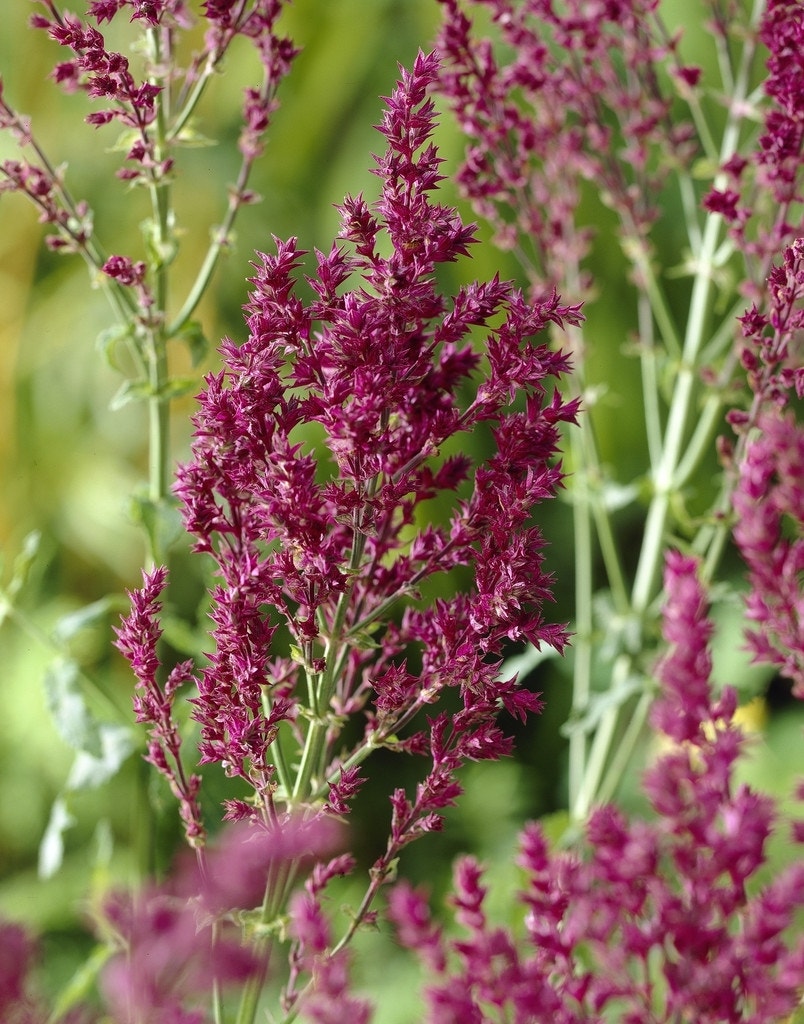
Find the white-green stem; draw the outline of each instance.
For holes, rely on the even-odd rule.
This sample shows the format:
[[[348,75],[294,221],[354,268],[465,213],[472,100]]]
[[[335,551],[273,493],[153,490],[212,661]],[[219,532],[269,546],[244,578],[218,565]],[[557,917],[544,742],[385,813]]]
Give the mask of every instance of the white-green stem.
[[[631,612],[640,622],[643,635],[646,615],[657,596],[671,503],[682,477],[686,477],[701,456],[702,438],[710,434],[718,403],[714,398],[708,405],[705,425],[693,435],[696,450],[687,455],[688,430],[694,400],[697,394],[701,354],[708,339],[709,322],[723,223],[720,214],[707,213],[695,259],[695,272],[685,333],[660,452],[652,451],[652,494],[631,596]],[[575,821],[585,818],[596,799],[612,797],[626,763],[625,756],[612,758],[611,753],[615,739],[632,748],[646,719],[650,698],[643,695],[631,717],[624,736],[620,737],[621,706],[611,705],[601,717],[570,811]],[[719,164],[725,163],[737,150],[753,55],[753,45],[747,41],[743,51],[740,69],[735,81],[732,102],[720,149]],[[665,344],[672,351],[677,341],[665,299],[646,258],[637,250],[637,268]],[[631,656],[623,655],[616,661],[612,675],[612,689],[623,684],[634,670]],[[714,188],[724,189],[729,183],[722,173],[715,178]],[[755,25],[762,11],[762,0],[757,0],[753,14]],[[577,765],[570,775],[577,778]]]

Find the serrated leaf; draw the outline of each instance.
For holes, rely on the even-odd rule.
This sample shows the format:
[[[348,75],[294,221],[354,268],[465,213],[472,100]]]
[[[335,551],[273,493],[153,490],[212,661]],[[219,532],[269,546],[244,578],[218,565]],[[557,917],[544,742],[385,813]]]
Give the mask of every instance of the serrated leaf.
[[[130,380],[124,381],[110,401],[109,408],[113,411],[117,411],[129,403],[137,401],[144,401],[154,396],[154,391],[150,383],[146,380],[138,379],[140,380]]]
[[[65,615],[58,620],[53,630],[54,639],[60,643],[66,642],[82,630],[90,627],[106,617],[116,604],[117,600],[114,596],[109,595],[105,597]]]
[[[117,357],[116,353],[121,344],[126,341],[131,341],[134,337],[134,327],[130,324],[116,324],[101,331],[96,340],[96,349],[111,368],[121,373],[125,372],[123,364]]]
[[[38,858],[38,873],[40,878],[45,879],[51,878],[58,870],[63,862],[64,852],[64,833],[75,824],[75,819],[70,813],[65,800],[63,796],[58,796],[52,805],[49,820],[39,847]]]
[[[210,348],[209,342],[203,331],[200,322],[193,320],[188,322],[175,334],[174,339],[183,343],[187,346],[191,359],[192,366],[197,367],[203,362]]]
[[[77,664],[71,660],[60,658],[51,664],[45,675],[44,686],[47,706],[59,735],[75,751],[85,751],[94,756],[100,756],[102,748],[98,722],[87,707],[85,697],[79,685],[80,672]]]
[[[134,749],[135,745],[133,732],[131,728],[110,723],[102,723],[99,727],[100,751],[97,757],[85,751],[79,752],[74,761],[64,787],[69,791],[78,791],[96,788],[106,782],[115,775]]]
[[[130,508],[130,514],[132,521],[141,526],[147,533],[153,551],[162,557],[183,534],[184,530],[177,500],[171,497],[166,497],[156,502],[146,495],[139,494],[132,497]]]

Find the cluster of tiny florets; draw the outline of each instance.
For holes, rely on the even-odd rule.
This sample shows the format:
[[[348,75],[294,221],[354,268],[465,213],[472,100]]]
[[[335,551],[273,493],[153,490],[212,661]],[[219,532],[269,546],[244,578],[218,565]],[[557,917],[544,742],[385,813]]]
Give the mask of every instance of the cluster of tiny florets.
[[[560,6],[541,0],[440,0],[444,17],[438,44],[444,60],[438,88],[447,98],[467,139],[466,157],[457,179],[478,213],[495,227],[497,244],[517,251],[539,292],[575,274],[589,247],[592,233],[577,222],[584,181],[592,182],[599,195],[618,213],[626,241],[643,246],[658,214],[657,198],[675,162],[691,159],[691,126],[670,116],[675,91],[663,84],[659,68],[670,65],[682,89],[697,81],[698,69],[681,66],[676,58],[676,40],[661,41],[653,30],[656,0],[612,4],[572,2]],[[490,15],[500,46],[480,34],[472,20],[473,12],[479,20]]]
[[[366,729],[378,746],[447,688],[460,690],[465,708],[446,730],[440,716],[408,746],[430,750],[439,766],[442,748],[450,769],[461,757],[497,756],[510,748],[495,722],[499,702],[518,715],[539,707],[536,697],[498,679],[495,658],[506,640],[526,639],[561,646],[566,634],[543,620],[541,606],[551,583],[541,567],[543,540],[530,520],[533,504],[553,494],[562,477],[555,459],[559,424],[575,416],[575,404],[562,401],[550,382],[568,366],[562,354],[528,340],[548,323],[578,317],[555,297],[530,307],[511,286],[499,281],[464,286],[452,301],[439,291],[434,269],[465,254],[474,234],[451,209],[432,201],[440,162],[430,141],[435,113],[425,91],[436,73],[435,57],[421,57],[390,99],[380,130],[389,144],[377,167],[383,190],[373,211],[360,196],[344,201],[340,239],[327,253],[317,252],[309,305],[297,295],[297,275],[304,255],[293,240],[277,241],[275,255],[260,254],[247,308],[248,338],[242,345],[223,344],[224,371],[208,378],[196,422],[193,461],[179,469],[178,493],[198,549],[214,555],[220,580],[214,595],[215,650],[200,677],[194,712],[201,725],[201,760],[219,762],[263,791],[271,777],[269,748],[282,721],[296,729],[303,674],[324,671],[335,628],[356,638],[388,609],[404,604],[426,577],[464,564],[474,568],[475,589],[424,608],[411,603],[399,617],[372,627],[372,645],[355,644],[342,668],[332,711],[365,716]],[[498,452],[472,476],[467,456],[437,457],[443,444],[481,422],[490,422]],[[411,533],[418,507],[437,493],[465,489],[447,528],[430,526]],[[481,363],[469,340],[476,328],[486,335],[489,367],[468,404],[458,400]],[[294,658],[272,656],[273,638],[282,619],[299,654]],[[340,806],[355,779],[332,764],[333,800]],[[404,660],[411,645],[420,651],[421,669],[415,674]],[[506,408],[517,390],[528,396],[522,412]],[[315,447],[304,437],[314,424],[325,439]],[[268,715],[262,702],[265,687],[272,696]],[[383,235],[390,244],[390,255],[380,253]]]
[[[424,893],[403,882],[390,893],[390,914],[403,945],[415,951],[430,975],[425,994],[428,1024],[546,1019],[567,1024],[597,1022],[694,1021],[704,1024],[780,1021],[796,1009],[804,965],[804,942],[791,931],[797,910],[804,905],[804,866],[798,862],[757,891],[754,877],[767,858],[767,841],[775,822],[772,801],[735,782],[733,770],[745,738],[730,720],[737,703],[732,691],[713,702],[709,683],[711,626],[695,559],[671,552],[666,569],[665,637],[670,648],[656,671],[662,687],[655,722],[676,745],[650,768],[643,784],[656,816],[654,822],[630,824],[612,805],[594,809],[587,823],[581,851],[553,852],[541,826],[532,823],[521,833],[518,861],[526,880],[518,898],[525,911],[524,933],[490,921],[480,866],[470,857],[457,862],[450,901],[460,933],[455,937],[433,921]],[[791,841],[801,843],[804,833],[800,821]]]

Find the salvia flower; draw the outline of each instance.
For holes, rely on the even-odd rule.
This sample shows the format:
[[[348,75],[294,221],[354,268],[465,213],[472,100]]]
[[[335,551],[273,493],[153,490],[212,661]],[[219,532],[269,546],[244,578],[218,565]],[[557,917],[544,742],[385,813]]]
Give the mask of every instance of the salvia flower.
[[[750,29],[767,49],[766,74],[762,86],[766,101],[761,110],[762,126],[757,143],[746,156],[735,154],[722,166],[730,178],[729,187],[711,190],[703,202],[707,208],[721,213],[729,223],[740,249],[747,258],[748,276],[742,290],[753,298],[759,293],[772,259],[797,236],[803,233],[799,206],[802,194],[802,163],[804,156],[804,123],[801,112],[804,95],[804,63],[801,59],[804,30],[800,6],[795,0],[769,0],[762,6],[758,29]]]
[[[262,968],[262,961],[256,951],[243,944],[239,928],[234,927],[233,916],[236,911],[251,911],[261,904],[270,870],[291,862],[296,865],[329,852],[338,837],[332,822],[288,819],[279,826],[230,826],[217,843],[206,850],[203,859],[185,859],[166,882],[131,897],[112,896],[104,908],[104,927],[112,932],[121,951],[103,970],[103,992],[114,1019],[118,1024],[204,1024],[209,1018],[204,1008],[214,986],[240,985]]]
[[[734,497],[735,523],[733,533],[735,542],[748,569],[749,590],[746,599],[746,610],[753,627],[746,634],[748,645],[756,660],[775,665],[784,676],[793,681],[795,694],[804,697],[804,597],[801,586],[801,575],[804,568],[804,431],[791,414],[770,411],[759,419],[757,435],[749,439],[745,456],[739,467],[739,477]]]
[[[144,583],[142,590],[131,593],[132,610],[117,632],[116,645],[130,663],[137,680],[134,707],[137,721],[150,725],[150,736],[146,758],[167,780],[180,805],[180,811],[188,840],[193,846],[203,843],[205,834],[198,798],[200,777],[194,774],[188,776],[185,772],[181,756],[181,738],[178,726],[173,717],[173,707],[179,686],[190,677],[191,665],[184,663],[176,666],[163,683],[158,677],[159,663],[157,647],[162,634],[157,618],[161,607],[160,597],[166,584],[166,570],[157,567],[152,573],[143,573]]]
[[[579,220],[578,209],[585,180],[617,212],[626,244],[646,248],[648,234],[659,213],[656,200],[672,166],[690,157],[691,127],[670,113],[675,89],[668,89],[662,71],[670,66],[688,91],[697,81],[697,69],[680,67],[675,52],[677,42],[664,33],[658,21],[656,0],[632,0],[622,3],[587,3],[576,0],[560,5],[540,0],[441,0],[443,19],[438,45],[444,62],[438,81],[468,142],[459,182],[479,215],[495,227],[497,244],[517,251],[539,292],[574,275],[590,245],[590,230]],[[494,40],[475,26],[492,20]]]
[[[276,255],[260,254],[247,311],[249,338],[244,344],[223,343],[224,371],[208,378],[196,422],[193,461],[179,470],[178,493],[197,549],[214,555],[220,580],[213,595],[215,652],[200,676],[194,714],[201,725],[201,760],[219,762],[263,794],[276,784],[271,748],[279,728],[287,729],[305,746],[313,727],[324,734],[306,790],[324,794],[329,779],[338,810],[358,783],[354,769],[369,748],[384,744],[447,687],[462,694],[463,708],[451,721],[441,715],[407,744],[432,753],[435,774],[404,828],[410,828],[453,799],[453,770],[463,758],[498,756],[510,748],[495,722],[501,703],[517,715],[539,708],[535,697],[496,677],[501,645],[509,639],[563,645],[564,630],[544,622],[541,609],[551,583],[541,567],[543,540],[531,521],[532,504],[553,495],[562,475],[555,460],[559,424],[573,418],[576,408],[553,390],[554,379],[568,367],[565,356],[529,339],[547,324],[578,320],[578,310],[560,305],[557,295],[530,307],[511,285],[496,280],[464,286],[452,301],[440,291],[434,273],[438,265],[466,255],[474,235],[453,209],[433,201],[440,160],[431,141],[435,111],[425,92],[438,70],[435,56],[421,56],[400,81],[379,127],[389,147],[377,165],[382,194],[373,211],[362,197],[345,199],[340,237],[328,252],[317,252],[311,304],[296,294],[302,256],[295,239],[276,242]],[[423,606],[409,601],[427,576],[470,565],[476,581],[472,592]],[[482,422],[490,422],[498,451],[472,475],[472,460],[460,454],[439,458],[442,445]],[[418,509],[433,496],[464,488],[448,526],[416,528]],[[361,713],[366,737],[356,749],[333,760],[340,716]],[[489,369],[484,376],[469,337],[476,330],[485,335]],[[290,634],[293,655],[271,656],[280,621]],[[418,673],[405,660],[411,646],[421,653]],[[527,396],[521,412],[508,408],[516,393]],[[476,397],[460,402],[470,384]]]
[[[744,341],[740,354],[747,377],[755,412],[768,407],[784,408],[793,392],[799,398],[804,396],[804,368],[801,364],[800,335],[804,322],[804,239],[799,238],[785,248],[781,263],[771,265],[760,309],[755,302],[740,319]],[[740,428],[751,420],[750,414],[734,411],[729,416],[733,426]]]
[[[481,868],[471,857],[456,863],[451,901],[459,931],[457,937],[433,923],[425,895],[403,882],[391,891],[389,911],[403,945],[416,951],[431,975],[424,991],[430,1024],[546,1020],[575,1024],[616,1020],[629,1023],[691,1021],[701,1024],[774,1024],[794,1012],[799,1001],[804,970],[804,939],[791,928],[804,903],[804,865],[800,860],[759,889],[755,875],[766,862],[766,843],[777,816],[771,800],[734,781],[734,766],[744,739],[731,722],[733,692],[714,703],[710,693],[707,605],[695,560],[673,552],[668,558],[665,579],[667,594],[665,633],[671,649],[656,671],[661,687],[656,721],[677,744],[654,764],[644,779],[655,816],[653,821],[629,823],[614,806],[598,807],[588,817],[582,849],[553,853],[540,826],[529,824],[521,834],[518,861],[526,876],[519,900],[525,909],[524,928],[495,925],[488,917]],[[801,842],[801,826],[792,841]]]
[[[423,757],[428,767],[414,794],[393,791],[388,847],[373,866],[364,899],[338,951],[370,909],[400,850],[417,837],[441,827],[441,814],[462,792],[455,773],[466,761],[499,758],[513,746],[499,719],[502,709],[520,719],[542,707],[537,696],[498,674],[504,644],[521,640],[563,648],[566,631],[543,617],[552,582],[543,567],[544,541],[533,521],[533,506],[555,494],[563,476],[557,457],[560,426],[575,417],[578,403],[561,398],[555,382],[568,368],[567,356],[534,338],[549,324],[577,323],[581,316],[553,293],[534,306],[501,280],[463,285],[452,298],[442,290],[435,271],[467,254],[475,233],[452,208],[436,201],[440,160],[431,139],[436,117],[427,91],[438,73],[437,58],[420,54],[410,72],[404,70],[378,127],[388,146],[376,163],[381,195],[372,208],[362,196],[345,198],[340,236],[327,252],[317,252],[307,301],[298,288],[304,254],[294,240],[275,240],[275,253],[260,253],[246,310],[247,341],[222,344],[223,370],[208,377],[196,418],[192,460],[178,470],[177,492],[197,550],[214,558],[217,578],[211,606],[213,649],[195,676],[194,716],[199,725],[201,763],[215,763],[250,786],[254,798],[229,801],[227,817],[272,819],[284,807],[301,805],[343,815],[362,782],[361,764],[378,746]],[[295,903],[295,973],[314,975],[308,1011],[323,1021],[341,989],[342,957],[331,949],[315,890]],[[121,632],[144,692],[151,694],[156,636],[152,618],[162,573],[143,590]],[[460,447],[480,424],[490,432],[494,453],[479,464]],[[441,493],[453,504],[445,524],[421,526],[428,501]],[[444,578],[443,596],[427,602],[420,597],[421,584],[436,574]],[[464,566],[473,583],[456,594],[449,573]],[[358,726],[346,744],[343,725],[350,720]],[[474,335],[482,339],[486,360],[473,347]],[[452,711],[435,706],[451,693]]]

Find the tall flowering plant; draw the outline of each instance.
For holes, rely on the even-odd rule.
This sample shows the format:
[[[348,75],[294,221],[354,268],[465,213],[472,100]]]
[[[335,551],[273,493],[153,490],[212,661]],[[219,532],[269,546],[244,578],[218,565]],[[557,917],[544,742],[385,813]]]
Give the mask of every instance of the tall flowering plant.
[[[653,709],[653,724],[674,746],[651,766],[643,782],[656,820],[631,823],[612,805],[595,808],[586,823],[583,845],[571,851],[552,851],[540,826],[534,823],[521,832],[518,858],[526,883],[517,896],[524,922],[520,931],[495,924],[489,915],[481,868],[472,857],[457,862],[450,908],[461,930],[455,939],[432,919],[424,894],[403,883],[394,890],[390,908],[402,941],[428,967],[427,1020],[439,1024],[462,1021],[553,1020],[568,1024],[614,1020],[629,1024],[678,1021],[727,1022],[784,1020],[799,1005],[804,964],[804,939],[789,939],[796,912],[804,900],[804,863],[800,859],[759,891],[752,891],[774,821],[773,801],[736,782],[735,770],[745,738],[733,721],[737,693],[729,687],[715,700],[710,684],[712,627],[695,559],[671,552],[665,570],[664,637],[670,647],[656,671],[662,689]],[[804,842],[804,822],[788,822],[791,844]]]
[[[799,3],[706,4],[720,81],[715,95],[652,0],[555,4],[534,0],[443,0],[439,49],[402,72],[379,126],[386,148],[376,162],[380,199],[346,196],[334,245],[310,255],[291,237],[256,254],[245,313],[246,341],[224,340],[221,369],[204,379],[190,458],[178,468],[174,490],[197,555],[212,567],[205,655],[175,665],[162,632],[171,574],[153,559],[116,635],[136,679],[134,714],[148,732],[147,758],[175,795],[191,856],[138,895],[106,898],[99,916],[105,939],[93,964],[108,1020],[138,1024],[259,1019],[368,1022],[371,1004],[349,988],[349,947],[358,931],[390,921],[398,941],[425,964],[424,1017],[435,1024],[470,1021],[780,1022],[801,1004],[804,949],[796,919],[804,900],[801,861],[766,879],[771,832],[791,826],[791,848],[803,842],[802,827],[739,778],[745,746],[734,688],[713,689],[709,601],[730,540],[744,567],[745,644],[802,692],[800,354],[802,259],[799,186],[802,17]],[[426,893],[394,879],[409,843],[439,828],[461,793],[460,768],[511,753],[510,722],[541,711],[541,699],[503,658],[511,643],[562,653],[571,635],[546,614],[555,587],[533,510],[565,484],[573,507],[576,609],[571,648],[573,707],[568,727],[570,828],[556,846],[539,823],[525,826],[518,843],[524,885],[503,925],[495,923],[478,861],[460,858],[448,902],[458,928],[431,916]],[[584,213],[594,195],[613,211],[634,301],[647,459],[643,481],[621,480],[606,465],[597,433],[595,234]],[[446,290],[443,266],[470,256],[477,233],[436,196],[443,177],[435,143],[435,90],[451,103],[469,143],[458,183],[528,280],[528,297],[499,277]],[[94,52],[80,22],[48,5],[42,25],[78,55],[59,75],[102,91],[106,73],[118,105],[98,120],[138,118],[147,186],[163,197],[148,113],[168,81],[136,93],[126,67]],[[358,874],[343,828],[378,751],[421,765],[416,785],[388,785],[387,835],[342,923],[328,908],[339,877]],[[292,51],[274,35],[279,5],[203,4],[205,18],[218,28],[249,35],[286,70]],[[12,1021],[36,1021],[45,1013],[24,979],[33,949],[20,928],[1,925],[13,966],[0,979],[0,1007]],[[611,801],[647,730],[662,742],[642,782],[649,820],[634,823]],[[125,7],[167,41],[189,16],[185,4],[93,3],[92,17],[110,20]],[[151,311],[160,270],[114,257],[103,274]],[[664,209],[676,202],[685,234],[683,303],[669,297]],[[720,429],[721,474],[696,516],[683,504]],[[271,109],[268,93],[248,93],[242,151],[248,163]],[[625,504],[643,517],[638,551],[620,544],[615,512]],[[222,835],[198,765],[228,781]],[[99,1013],[70,996],[54,1010],[54,1019],[95,1020]],[[73,220],[43,210],[74,249]],[[162,319],[136,315],[134,342]],[[761,43],[770,51],[763,87],[756,88]],[[565,479],[558,452],[565,431],[572,471]],[[485,459],[462,451],[468,437],[481,438]],[[558,296],[584,297],[588,320]],[[7,125],[27,144],[23,123],[10,111]],[[181,718],[190,706],[196,743]]]
[[[278,89],[299,51],[278,27],[284,6],[280,0],[190,5],[181,0],[106,0],[90,3],[82,17],[49,0],[31,4],[30,29],[46,37],[60,57],[51,75],[53,85],[67,95],[82,94],[91,110],[84,119],[114,155],[109,160],[120,196],[111,214],[98,212],[92,201],[75,195],[66,165],[55,158],[35,121],[15,106],[12,87],[0,79],[0,132],[17,152],[0,160],[0,197],[24,196],[37,208],[50,252],[84,260],[92,288],[101,288],[110,303],[111,321],[94,342],[107,363],[125,379],[109,402],[114,411],[130,405],[141,409],[147,480],[130,496],[130,516],[142,530],[149,563],[163,562],[182,533],[172,488],[174,457],[171,440],[173,402],[195,390],[208,347],[198,308],[209,291],[222,258],[233,245],[235,224],[242,209],[259,201],[250,183],[278,102]],[[127,714],[121,715],[109,680],[76,652],[82,632],[106,625],[119,596],[93,593],[91,602],[62,616],[53,629],[45,629],[25,611],[25,583],[36,560],[39,531],[28,535],[11,577],[0,590],[0,622],[10,618],[47,650],[46,698],[60,736],[76,754],[74,762],[54,802],[39,857],[43,874],[53,873],[61,864],[76,791],[98,786],[116,774],[136,744]],[[188,252],[188,226],[180,214],[182,194],[208,186],[194,179],[185,157],[188,147],[213,144],[204,134],[205,101],[214,93],[226,61],[239,60],[252,56],[252,77],[237,105],[232,160],[236,180],[220,186],[218,223],[207,225],[208,239],[198,252]],[[127,230],[140,225],[134,252],[118,249]]]
[[[255,0],[243,3],[205,2],[197,15],[184,0],[97,0],[82,18],[49,0],[39,0],[29,23],[63,48],[65,58],[54,67],[52,79],[65,93],[84,92],[93,107],[85,120],[100,131],[115,126],[120,134],[114,148],[124,155],[116,177],[145,193],[147,216],[141,222],[143,259],[110,249],[89,201],[74,198],[63,167],[56,163],[28,117],[14,107],[0,79],[0,130],[9,134],[19,148],[19,158],[0,160],[0,193],[21,193],[39,209],[40,221],[51,229],[45,241],[52,251],[83,257],[93,280],[106,290],[115,322],[98,340],[104,355],[127,376],[114,400],[116,407],[134,401],[147,404],[149,428],[149,475],[147,492],[138,498],[151,558],[162,558],[171,535],[169,402],[193,388],[195,382],[171,373],[170,351],[179,343],[188,347],[195,365],[204,357],[205,342],[200,322],[193,316],[231,239],[238,211],[259,199],[247,186],[277,103],[277,90],[298,52],[289,38],[279,34],[278,23],[283,7],[281,0]],[[179,252],[183,230],[176,213],[175,192],[183,149],[201,140],[197,112],[230,50],[244,39],[258,55],[261,77],[245,89],[238,145],[240,164],[236,180],[222,198],[221,223],[211,227],[211,240],[184,295],[176,287],[173,265]],[[113,49],[102,32],[124,12],[141,31],[139,60]],[[196,47],[185,64],[186,46]]]
[[[574,381],[588,411],[570,440],[576,568],[576,601],[569,781],[570,813],[582,821],[594,803],[614,796],[645,726],[654,693],[652,674],[663,558],[672,538],[702,558],[705,578],[715,579],[731,534],[750,567],[747,615],[761,627],[747,637],[757,659],[774,664],[800,688],[800,589],[790,576],[799,546],[782,539],[781,523],[788,514],[801,523],[785,493],[797,474],[786,458],[779,491],[769,454],[777,443],[794,450],[793,421],[779,412],[804,390],[796,333],[800,324],[801,148],[800,103],[804,82],[797,52],[803,36],[799,3],[702,4],[714,49],[707,69],[688,61],[683,33],[669,29],[664,8],[654,0],[611,4],[500,0],[442,0],[440,89],[453,107],[467,143],[458,182],[478,213],[492,225],[498,245],[514,253],[537,296],[557,287],[566,294],[586,294],[587,328],[573,331]],[[618,242],[628,271],[642,396],[619,394],[613,381],[596,379],[594,367],[596,310],[603,287],[598,253]],[[615,401],[640,402],[645,460],[631,479],[603,452],[600,434],[612,394]],[[618,537],[617,514],[625,508],[640,522],[637,556]],[[615,232],[597,240],[589,211],[596,202],[614,213]],[[708,460],[717,434],[723,471],[714,489]],[[765,81],[760,77],[763,44],[769,53]]]
[[[432,141],[435,108],[426,93],[437,75],[437,57],[421,55],[390,98],[380,128],[388,147],[376,164],[382,192],[373,208],[360,196],[344,200],[340,236],[329,252],[317,252],[308,304],[296,293],[302,256],[295,239],[275,242],[276,254],[260,254],[246,311],[249,334],[244,344],[224,343],[222,372],[209,376],[199,402],[192,462],[180,467],[176,489],[197,550],[214,558],[217,578],[210,613],[214,646],[202,671],[180,664],[162,686],[157,678],[158,602],[166,581],[161,568],[148,575],[117,641],[138,675],[137,717],[151,726],[150,757],[179,798],[190,843],[203,842],[197,776],[186,777],[170,712],[177,686],[191,680],[202,763],[218,763],[252,795],[227,801],[226,818],[268,826],[295,810],[310,819],[348,813],[370,754],[381,748],[423,759],[425,773],[414,794],[391,790],[388,845],[371,869],[367,891],[340,946],[369,913],[377,891],[392,874],[400,851],[418,836],[441,827],[441,811],[461,793],[456,771],[468,760],[495,759],[512,750],[498,713],[521,718],[540,709],[539,698],[499,668],[504,643],[523,640],[562,649],[567,634],[543,615],[552,581],[543,568],[543,536],[532,520],[533,506],[554,495],[563,475],[556,459],[560,425],[575,418],[578,401],[564,399],[556,385],[568,359],[535,337],[549,324],[579,323],[579,313],[553,295],[532,306],[507,282],[470,283],[449,298],[438,285],[436,268],[467,254],[474,235],[452,208],[435,201],[440,161]],[[431,602],[420,596],[427,579],[468,568],[472,587]],[[494,441],[493,455],[478,465],[455,449],[455,440],[487,423]],[[267,926],[285,909],[290,877],[268,879],[262,924]],[[432,525],[423,514],[428,502],[444,491],[455,496],[448,524]]]

